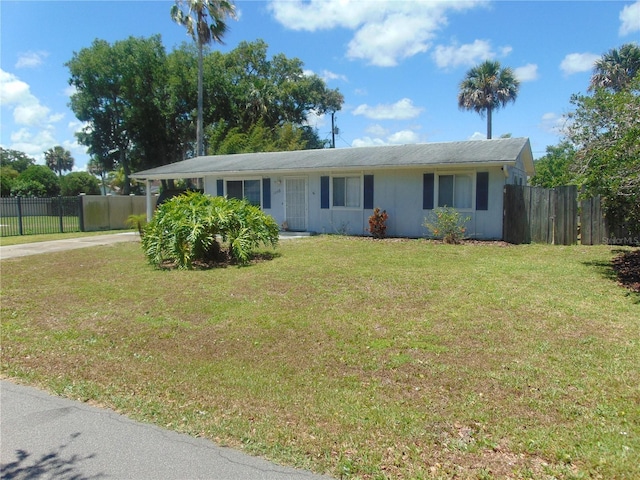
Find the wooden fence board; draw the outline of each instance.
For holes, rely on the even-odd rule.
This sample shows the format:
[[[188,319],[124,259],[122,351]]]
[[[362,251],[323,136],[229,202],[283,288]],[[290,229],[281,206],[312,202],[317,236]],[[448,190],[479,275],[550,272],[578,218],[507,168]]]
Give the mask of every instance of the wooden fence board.
[[[555,189],[510,185],[506,185],[504,191],[504,209],[503,236],[504,240],[513,243],[551,243],[569,245],[577,242],[577,190],[575,186],[561,187]]]

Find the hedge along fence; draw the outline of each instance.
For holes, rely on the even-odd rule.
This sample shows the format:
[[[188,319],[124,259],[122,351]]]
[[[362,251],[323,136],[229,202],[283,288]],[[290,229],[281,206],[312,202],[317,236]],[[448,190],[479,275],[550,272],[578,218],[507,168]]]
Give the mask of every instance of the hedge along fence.
[[[39,234],[61,233],[83,231],[95,231],[129,229],[127,221],[131,215],[141,215],[146,214],[146,197],[140,196],[97,196],[81,195],[77,197],[55,197],[45,198],[23,197],[0,197],[0,236],[9,236]]]

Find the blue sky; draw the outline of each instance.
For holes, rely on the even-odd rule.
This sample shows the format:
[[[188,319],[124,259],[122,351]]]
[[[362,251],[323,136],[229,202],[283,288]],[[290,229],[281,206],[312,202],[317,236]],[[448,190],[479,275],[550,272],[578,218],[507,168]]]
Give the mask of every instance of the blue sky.
[[[324,78],[330,88],[339,88],[345,98],[343,109],[335,115],[339,129],[335,147],[450,141],[485,137],[486,121],[477,114],[457,109],[457,87],[469,68],[489,58],[514,69],[522,84],[517,101],[494,114],[493,137],[507,134],[530,137],[535,158],[544,154],[546,146],[558,144],[562,118],[570,109],[570,95],[586,92],[594,60],[606,51],[630,42],[640,43],[640,1],[529,1],[309,0],[235,1],[240,18],[230,22],[224,45],[214,47],[226,52],[242,41],[264,40],[270,47],[269,55],[280,53],[303,60],[306,69]],[[168,52],[188,38],[183,28],[171,22],[169,11],[173,1],[55,1],[1,0],[0,5],[0,145],[25,152],[43,163],[43,151],[61,144],[76,158],[76,169],[83,170],[88,159],[85,149],[75,141],[74,133],[81,125],[70,110],[67,62],[73,54],[99,38],[112,42],[132,36],[161,35]],[[322,138],[330,138],[330,117],[312,118]]]

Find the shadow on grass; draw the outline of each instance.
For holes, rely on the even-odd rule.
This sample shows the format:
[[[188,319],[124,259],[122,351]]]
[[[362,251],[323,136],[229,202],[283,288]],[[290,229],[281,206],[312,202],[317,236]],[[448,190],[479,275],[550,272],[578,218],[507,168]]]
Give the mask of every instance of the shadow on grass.
[[[608,280],[615,282],[629,290],[628,295],[634,298],[635,303],[640,303],[640,250],[631,250],[615,249],[611,252],[616,255],[611,262],[597,261],[583,262],[584,265],[594,268],[600,275]]]
[[[80,465],[83,462],[94,457],[95,454],[85,456],[75,455],[64,456],[64,451],[71,443],[75,439],[80,436],[80,433],[74,433],[71,437],[68,443],[61,445],[56,449],[49,452],[38,457],[22,449],[16,450],[15,454],[16,460],[9,463],[0,464],[1,480],[10,480],[44,478],[53,478],[63,480],[90,480],[102,478],[107,478],[105,474],[86,475],[81,472]]]
[[[261,252],[252,254],[246,262],[242,263],[237,260],[232,258],[225,252],[218,255],[215,259],[207,261],[198,260],[193,262],[191,270],[199,271],[200,270],[207,270],[225,268],[232,266],[239,267],[250,267],[259,263],[276,259],[281,257],[282,254],[278,252]],[[167,260],[157,267],[161,270],[174,270],[178,269],[176,262]]]

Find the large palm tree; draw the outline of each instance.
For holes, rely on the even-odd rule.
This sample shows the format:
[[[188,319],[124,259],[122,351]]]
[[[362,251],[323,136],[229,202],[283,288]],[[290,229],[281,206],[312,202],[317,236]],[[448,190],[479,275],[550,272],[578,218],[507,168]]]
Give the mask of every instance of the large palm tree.
[[[204,154],[203,130],[203,47],[214,42],[222,43],[222,37],[227,30],[226,17],[235,18],[235,7],[231,0],[177,0],[171,11],[171,17],[177,23],[186,27],[188,33],[196,43],[198,50],[198,90],[197,123],[196,135],[197,147],[196,153],[199,156]]]
[[[508,67],[502,68],[499,62],[488,60],[469,70],[459,87],[458,102],[459,108],[466,110],[473,110],[482,116],[486,114],[487,120],[487,139],[492,139],[492,112],[504,106],[510,102],[515,102],[519,89],[520,82],[516,78],[512,69]]]
[[[46,164],[50,169],[57,172],[60,177],[63,171],[71,171],[74,164],[74,159],[69,151],[58,145],[44,152]]]
[[[607,88],[617,92],[625,89],[640,70],[640,47],[635,44],[629,43],[621,46],[619,50],[615,48],[611,49],[595,62],[593,73],[590,82],[589,90],[594,90],[597,88]]]

